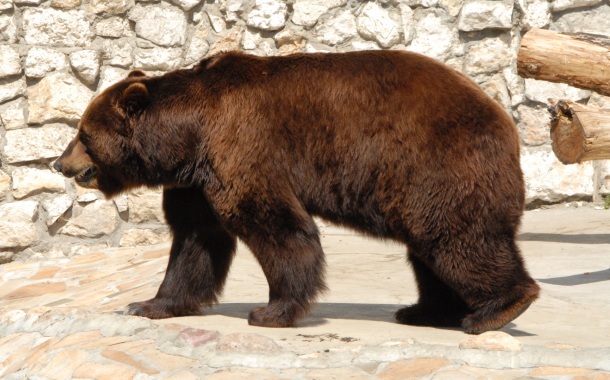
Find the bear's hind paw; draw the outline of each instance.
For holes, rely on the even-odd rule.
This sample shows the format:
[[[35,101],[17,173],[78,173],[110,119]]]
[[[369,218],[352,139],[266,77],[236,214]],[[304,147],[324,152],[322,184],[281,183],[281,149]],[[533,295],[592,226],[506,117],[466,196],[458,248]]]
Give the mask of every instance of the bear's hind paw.
[[[398,310],[395,315],[395,319],[399,323],[408,325],[419,326],[448,327],[460,327],[465,314],[466,313],[453,313],[448,310],[428,307],[418,304],[414,304]]]
[[[503,309],[490,314],[486,313],[476,312],[464,318],[462,326],[467,334],[480,334],[487,331],[499,330],[507,324],[515,319],[525,312],[529,307],[538,297],[538,288],[536,284],[530,293],[520,300]]]

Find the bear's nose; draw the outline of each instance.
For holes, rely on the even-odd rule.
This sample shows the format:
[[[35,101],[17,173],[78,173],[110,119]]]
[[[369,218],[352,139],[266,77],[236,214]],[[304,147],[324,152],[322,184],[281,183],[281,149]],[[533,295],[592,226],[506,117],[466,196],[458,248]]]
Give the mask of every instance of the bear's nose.
[[[53,167],[57,172],[62,173],[62,167],[58,159],[53,165]]]

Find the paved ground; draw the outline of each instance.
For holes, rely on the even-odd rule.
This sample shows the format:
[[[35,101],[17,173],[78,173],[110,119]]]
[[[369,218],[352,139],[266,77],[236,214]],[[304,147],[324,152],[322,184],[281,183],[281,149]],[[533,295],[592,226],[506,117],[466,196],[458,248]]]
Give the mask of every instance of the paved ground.
[[[267,288],[261,271],[246,248],[240,246],[221,304],[201,316],[154,321],[121,315],[125,304],[153,297],[164,273],[168,246],[128,249],[110,249],[77,257],[30,263],[12,263],[1,266],[0,310],[0,378],[89,378],[108,379],[131,378],[197,378],[224,379],[275,378],[303,379],[392,378],[476,379],[487,378],[610,379],[610,211],[597,210],[588,204],[578,208],[562,206],[526,213],[520,243],[529,270],[542,286],[542,297],[528,311],[500,332],[484,334],[474,338],[456,330],[411,327],[395,324],[391,317],[400,306],[416,302],[416,289],[401,246],[367,239],[331,226],[322,227],[329,289],[313,313],[293,329],[269,329],[247,326],[248,309],[266,302]]]

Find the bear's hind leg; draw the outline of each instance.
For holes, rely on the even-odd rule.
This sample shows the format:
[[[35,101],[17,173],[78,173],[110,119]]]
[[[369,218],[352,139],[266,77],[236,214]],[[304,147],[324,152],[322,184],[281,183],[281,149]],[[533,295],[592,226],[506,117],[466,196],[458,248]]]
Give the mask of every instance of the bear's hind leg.
[[[448,249],[436,257],[437,266],[436,271],[461,297],[472,310],[471,314],[467,315],[461,325],[468,334],[479,334],[487,331],[500,329],[523,313],[538,297],[540,289],[537,283],[530,276],[526,270],[520,253],[512,237],[503,237],[496,235],[481,239],[478,245],[469,244],[464,241],[459,242],[459,236],[454,241],[453,250]]]
[[[148,301],[131,303],[126,313],[155,319],[198,314],[202,306],[210,306],[217,302],[217,297],[222,291],[236,247],[236,239],[221,226],[200,189],[195,188],[166,189],[163,194],[163,206],[166,218],[173,234],[173,241],[165,277],[155,297]]]
[[[401,309],[396,312],[395,317],[398,322],[402,324],[421,326],[448,327],[460,327],[465,316],[471,312],[466,304],[453,290],[437,277],[431,269],[410,249],[408,256],[409,260],[414,272],[418,288],[419,296],[418,303]]]
[[[325,262],[316,224],[309,215],[302,215],[303,213],[283,214],[281,223],[274,223],[274,228],[266,234],[257,234],[244,239],[259,262],[267,279],[269,287],[269,302],[267,306],[255,308],[250,312],[248,320],[250,325],[269,327],[289,327],[293,325],[308,313],[319,292],[326,289],[323,279]]]

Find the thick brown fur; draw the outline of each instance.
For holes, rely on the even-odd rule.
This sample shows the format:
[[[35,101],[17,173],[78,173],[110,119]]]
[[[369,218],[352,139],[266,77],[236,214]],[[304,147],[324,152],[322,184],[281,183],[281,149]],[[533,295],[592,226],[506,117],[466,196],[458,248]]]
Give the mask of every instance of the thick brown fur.
[[[98,188],[109,197],[138,186],[164,186],[164,210],[174,236],[167,273],[155,299],[130,305],[129,313],[156,319],[198,313],[201,307],[213,304],[222,290],[235,249],[236,237],[244,241],[257,258],[269,283],[269,305],[250,312],[249,323],[261,326],[292,326],[306,314],[324,286],[323,274],[325,261],[313,215],[376,237],[405,242],[418,284],[419,302],[396,312],[397,322],[416,325],[461,326],[470,334],[500,328],[521,314],[538,296],[539,287],[526,271],[515,240],[524,204],[524,186],[519,159],[519,140],[514,124],[505,111],[470,80],[442,64],[411,52],[386,51],[337,54],[300,54],[283,57],[255,57],[236,52],[219,54],[190,69],[178,70],[159,77],[149,77],[137,72],[97,96],[83,115],[77,136],[54,166],[86,187]]]

